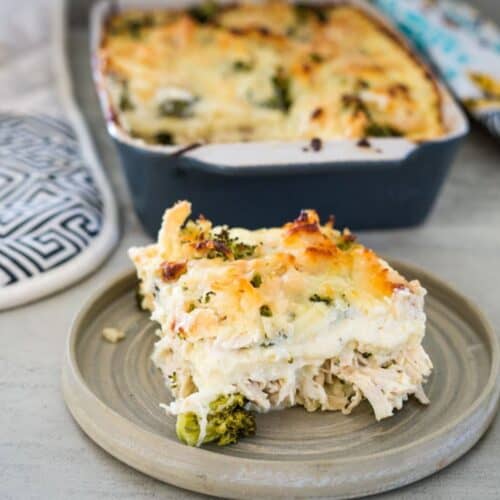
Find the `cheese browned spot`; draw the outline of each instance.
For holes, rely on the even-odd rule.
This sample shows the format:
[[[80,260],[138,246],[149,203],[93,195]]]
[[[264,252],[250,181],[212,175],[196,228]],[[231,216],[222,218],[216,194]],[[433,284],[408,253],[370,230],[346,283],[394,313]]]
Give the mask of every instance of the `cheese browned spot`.
[[[168,262],[166,261],[161,263],[160,268],[161,276],[163,280],[167,282],[169,281],[173,281],[177,280],[180,276],[186,272],[187,268],[186,262]]]
[[[403,136],[413,140],[433,139],[445,133],[441,112],[440,96],[435,81],[396,38],[375,20],[359,9],[350,5],[294,6],[282,0],[272,0],[251,4],[213,5],[202,14],[189,10],[125,11],[110,17],[98,55],[103,87],[111,102],[117,121],[129,133],[152,143],[188,145],[198,143],[282,140],[286,141],[320,139]]]

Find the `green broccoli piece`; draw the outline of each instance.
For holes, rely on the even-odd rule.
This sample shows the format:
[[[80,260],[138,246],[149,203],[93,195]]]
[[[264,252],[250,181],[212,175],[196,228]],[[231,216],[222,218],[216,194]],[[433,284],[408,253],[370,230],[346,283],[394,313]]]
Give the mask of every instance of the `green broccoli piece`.
[[[129,90],[128,81],[124,81],[123,83],[122,81],[122,90],[119,101],[119,109],[124,112],[127,111],[133,111],[135,108],[134,104],[132,101]]]
[[[326,296],[322,296],[316,293],[309,297],[309,299],[311,302],[315,302],[317,303],[322,302],[326,304],[327,305],[331,305],[332,301],[332,298]]]
[[[273,96],[260,104],[263,106],[272,109],[279,110],[286,114],[289,110],[293,103],[291,92],[291,81],[281,68],[279,68],[271,79],[271,84],[273,91]]]
[[[220,257],[226,260],[232,256],[235,260],[242,259],[249,257],[252,257],[257,247],[256,245],[251,245],[243,243],[236,237],[231,237],[227,228],[223,228],[218,233],[214,233],[210,236],[213,243],[213,248],[209,250],[206,256],[210,259]]]
[[[299,2],[294,4],[294,6],[296,21],[299,24],[305,24],[308,20],[312,18],[316,18],[319,23],[324,24],[328,21],[329,16],[327,11],[320,5],[313,5]]]
[[[237,60],[233,62],[232,67],[233,71],[238,72],[248,72],[252,70],[253,68],[253,63],[251,62],[246,61],[242,60]]]
[[[154,139],[156,143],[164,145],[172,145],[174,144],[173,135],[169,132],[165,131],[161,131],[155,135]]]
[[[219,7],[217,3],[212,0],[207,0],[199,5],[193,7],[188,11],[190,16],[196,21],[203,24],[214,22],[217,15],[219,11]]]
[[[259,288],[261,286],[262,282],[262,278],[260,274],[259,273],[255,273],[250,281],[251,285],[255,288]]]
[[[188,100],[182,99],[166,99],[159,104],[158,109],[158,115],[162,117],[189,118],[194,116],[193,108],[196,103],[199,99],[197,97]]]
[[[264,317],[272,317],[272,311],[268,305],[266,304],[265,304],[260,307],[260,315]]]
[[[368,137],[399,137],[403,135],[401,131],[389,125],[385,124],[380,124],[372,120],[365,128],[365,135]]]
[[[224,446],[232,443],[236,443],[241,437],[246,437],[254,434],[256,426],[254,416],[243,408],[247,400],[240,394],[233,394],[229,395],[222,395],[210,403],[207,419],[207,423],[206,434],[202,444],[214,442],[220,446]],[[196,446],[200,433],[200,427],[198,417],[195,413],[190,412],[178,415],[176,425],[176,432],[179,440],[190,446]]]

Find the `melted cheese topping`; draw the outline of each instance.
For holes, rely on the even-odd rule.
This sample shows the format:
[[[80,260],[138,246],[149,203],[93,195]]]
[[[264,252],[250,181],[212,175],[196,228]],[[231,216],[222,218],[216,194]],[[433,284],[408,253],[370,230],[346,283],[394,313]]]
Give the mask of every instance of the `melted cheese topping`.
[[[144,306],[152,311],[152,317],[161,327],[153,358],[164,374],[177,400],[169,409],[175,413],[191,411],[204,415],[210,401],[220,394],[240,392],[260,411],[302,403],[308,409],[340,409],[348,413],[365,396],[371,401],[378,419],[389,416],[409,394],[416,394],[426,401],[421,386],[433,366],[420,345],[425,331],[424,290],[417,281],[409,282],[372,251],[357,243],[349,231],[337,231],[331,221],[322,226],[315,211],[304,210],[296,220],[281,227],[253,231],[212,226],[205,218],[185,223],[190,214],[190,203],[181,201],[165,213],[157,244],[130,249],[129,253],[137,269]]]
[[[365,13],[353,7],[343,5],[316,7],[294,6],[282,1],[269,1],[264,3],[213,8],[206,6],[194,11],[127,11],[114,16],[109,21],[99,54],[105,88],[120,125],[131,134],[150,142],[185,144],[196,142],[217,143],[248,141],[351,138],[399,135],[418,140],[435,138],[444,133],[440,110],[440,98],[434,81],[397,40]]]

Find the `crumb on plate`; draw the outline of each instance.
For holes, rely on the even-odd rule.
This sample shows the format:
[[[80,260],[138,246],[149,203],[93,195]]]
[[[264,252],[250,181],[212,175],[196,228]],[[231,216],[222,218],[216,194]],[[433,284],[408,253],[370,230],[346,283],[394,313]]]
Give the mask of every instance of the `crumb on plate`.
[[[107,327],[102,330],[102,335],[105,340],[109,342],[114,344],[125,338],[125,333],[121,330],[120,329]]]

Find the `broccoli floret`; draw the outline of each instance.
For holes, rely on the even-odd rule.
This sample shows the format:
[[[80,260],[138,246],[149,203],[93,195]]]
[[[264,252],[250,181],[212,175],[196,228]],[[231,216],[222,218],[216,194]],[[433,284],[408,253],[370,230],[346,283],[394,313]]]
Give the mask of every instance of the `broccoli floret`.
[[[286,114],[289,110],[293,103],[291,95],[291,80],[284,72],[282,68],[279,68],[271,79],[271,84],[273,91],[273,96],[262,103],[262,106],[281,111]]]
[[[399,137],[403,135],[401,131],[390,125],[386,124],[380,124],[372,120],[365,128],[364,132],[366,136],[371,137]]]
[[[190,16],[196,21],[202,24],[213,22],[217,16],[219,8],[216,2],[210,0],[206,0],[206,1],[196,6],[191,8],[189,11]]]
[[[213,248],[210,248],[206,256],[210,259],[220,257],[226,260],[232,257],[236,260],[253,256],[257,247],[256,245],[250,245],[239,241],[238,237],[231,237],[227,228],[223,228],[216,233],[212,233],[210,237]]]
[[[210,407],[207,419],[207,423],[206,434],[202,444],[214,442],[221,446],[237,442],[239,438],[254,435],[256,426],[254,416],[243,408],[247,400],[240,394],[232,394],[230,395],[222,395],[210,403]],[[198,417],[194,412],[187,412],[178,416],[176,424],[176,432],[179,439],[188,445],[193,446],[197,445],[200,432],[200,427]]]

